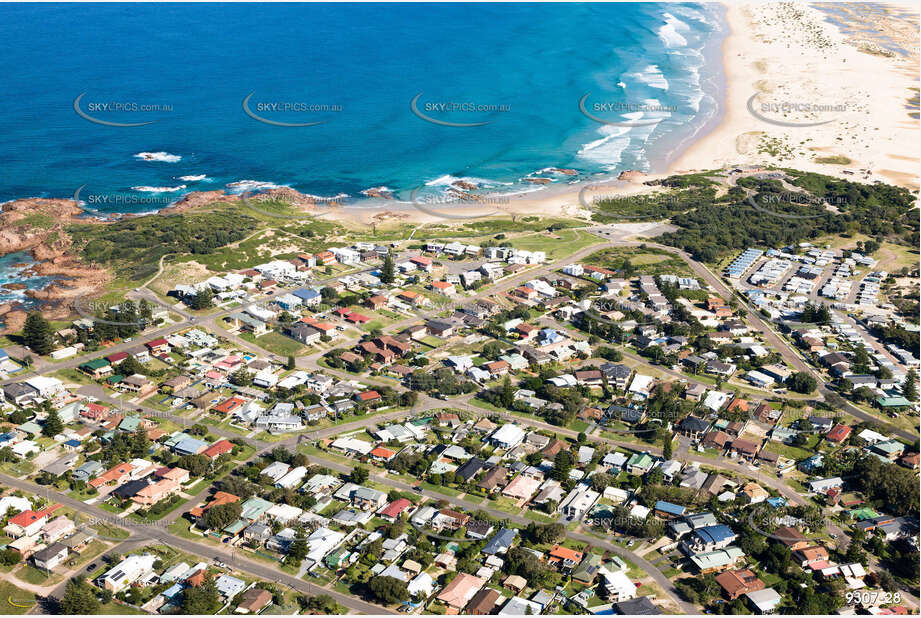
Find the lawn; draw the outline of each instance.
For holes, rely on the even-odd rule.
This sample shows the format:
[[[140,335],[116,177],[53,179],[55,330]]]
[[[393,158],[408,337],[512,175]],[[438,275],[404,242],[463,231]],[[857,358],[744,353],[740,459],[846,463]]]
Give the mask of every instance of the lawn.
[[[547,255],[548,260],[553,260],[564,257],[593,244],[598,244],[602,241],[597,237],[584,231],[567,229],[557,231],[552,234],[541,232],[516,238],[511,242],[515,248],[530,251],[544,251]]]
[[[25,614],[32,608],[35,603],[35,594],[21,589],[6,581],[0,580],[0,608],[3,614]]]
[[[688,263],[668,252],[653,248],[633,248],[619,247],[605,249],[592,254],[586,258],[585,263],[620,271],[629,262],[636,274],[650,275],[673,274],[679,276],[692,275]]]
[[[525,513],[525,517],[539,523],[556,523],[558,520],[555,518],[538,511],[528,509]]]
[[[246,332],[240,334],[241,338],[254,344],[274,354],[285,357],[288,356],[297,356],[305,352],[307,348],[295,340],[275,331],[271,331],[257,338],[252,333]]]
[[[18,478],[32,474],[35,470],[35,467],[33,463],[27,460],[23,460],[19,461],[13,461],[0,464],[0,471]]]
[[[142,615],[147,613],[134,607],[113,600],[107,604],[101,606],[96,612],[101,615]]]
[[[455,497],[459,496],[461,492],[452,488],[446,486],[436,485],[430,483],[426,481],[421,482],[421,487],[425,490],[450,496]]]

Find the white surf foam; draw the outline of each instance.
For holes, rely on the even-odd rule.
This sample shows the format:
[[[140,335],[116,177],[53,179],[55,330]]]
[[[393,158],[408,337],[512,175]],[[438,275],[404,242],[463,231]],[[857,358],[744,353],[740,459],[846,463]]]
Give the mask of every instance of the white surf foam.
[[[156,152],[141,152],[133,155],[135,158],[146,161],[161,162],[175,163],[180,161],[182,157],[181,156],[162,151],[158,151]]]

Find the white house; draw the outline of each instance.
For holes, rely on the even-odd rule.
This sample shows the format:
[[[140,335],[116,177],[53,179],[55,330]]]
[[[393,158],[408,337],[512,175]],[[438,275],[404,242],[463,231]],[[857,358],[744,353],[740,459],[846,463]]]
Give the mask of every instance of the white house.
[[[606,566],[601,566],[598,571],[607,594],[607,600],[614,603],[624,601],[635,598],[637,589],[635,585],[623,570],[610,571]]]
[[[586,485],[580,484],[574,488],[559,506],[559,510],[563,516],[571,520],[577,520],[582,518],[600,498],[600,494]]]
[[[642,398],[648,398],[654,381],[653,377],[637,373],[632,381],[628,390],[629,394]]]
[[[287,473],[276,481],[275,486],[278,488],[290,489],[300,484],[306,476],[308,472],[307,468],[303,466],[298,466]]]
[[[280,461],[276,461],[271,464],[262,470],[261,474],[270,478],[276,482],[287,474],[292,469],[289,465]]]
[[[429,597],[433,592],[435,583],[433,579],[428,573],[422,572],[416,576],[408,583],[407,588],[408,592],[413,596],[424,598]]]
[[[580,264],[577,263],[564,266],[562,270],[565,274],[577,277],[581,276],[584,272],[584,267]]]
[[[513,448],[522,442],[525,436],[525,431],[516,425],[508,423],[498,429],[490,436],[489,441],[498,448],[509,450]]]
[[[24,381],[25,384],[36,390],[40,397],[47,398],[52,397],[63,390],[63,385],[62,381],[56,378],[41,376],[36,376]]]
[[[114,593],[119,592],[149,574],[153,572],[153,566],[159,557],[152,554],[129,555],[117,565],[105,573],[100,578],[104,588]]]

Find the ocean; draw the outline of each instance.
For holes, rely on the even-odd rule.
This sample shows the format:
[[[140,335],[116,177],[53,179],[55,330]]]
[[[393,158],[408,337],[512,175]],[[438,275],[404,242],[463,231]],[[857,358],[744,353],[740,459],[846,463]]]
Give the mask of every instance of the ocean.
[[[542,187],[525,179],[544,177],[556,184],[611,177],[624,170],[662,171],[672,156],[718,117],[722,70],[719,46],[726,33],[720,5],[684,3],[514,4],[6,4],[0,5],[0,38],[4,49],[0,157],[4,164],[0,201],[24,197],[78,197],[90,212],[138,212],[156,211],[192,190],[289,186],[310,195],[361,198],[371,188],[404,200],[414,191],[440,192],[460,178],[494,192],[535,191]],[[570,168],[576,175],[553,173],[546,168]]]

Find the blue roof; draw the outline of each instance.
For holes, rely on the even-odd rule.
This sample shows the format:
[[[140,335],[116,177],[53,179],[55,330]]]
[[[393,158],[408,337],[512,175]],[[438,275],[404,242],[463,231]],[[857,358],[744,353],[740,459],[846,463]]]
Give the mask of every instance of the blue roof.
[[[160,594],[168,599],[172,599],[182,591],[184,587],[182,583],[176,583]]]
[[[81,441],[74,439],[70,439],[72,440],[69,440],[64,443],[66,446],[75,447],[79,447],[81,443],[79,442]]]
[[[658,500],[654,507],[654,510],[680,516],[686,511],[686,507],[678,505],[661,500]]]
[[[489,555],[493,555],[506,550],[510,547],[517,534],[517,529],[502,528],[494,535],[480,552]]]
[[[719,543],[734,539],[736,535],[728,526],[720,524],[721,525],[707,526],[696,530],[695,533],[702,541],[712,543]]]
[[[174,451],[179,452],[183,452],[191,454],[194,454],[200,451],[203,447],[207,447],[208,443],[204,441],[192,438],[185,438],[178,442],[173,448]]]
[[[322,296],[319,292],[313,289],[305,288],[299,288],[292,292],[293,295],[305,300],[308,300]]]

